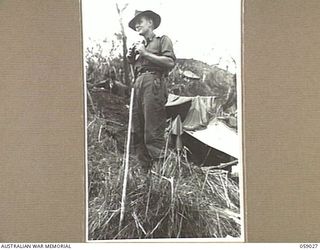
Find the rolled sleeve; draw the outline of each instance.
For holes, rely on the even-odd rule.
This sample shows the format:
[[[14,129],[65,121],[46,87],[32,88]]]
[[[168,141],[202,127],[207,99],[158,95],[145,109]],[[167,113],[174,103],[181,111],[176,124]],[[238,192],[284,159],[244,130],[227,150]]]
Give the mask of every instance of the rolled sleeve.
[[[165,35],[161,37],[161,55],[166,56],[171,58],[175,61],[176,59],[173,48],[173,45],[171,40],[167,35],[166,37]]]

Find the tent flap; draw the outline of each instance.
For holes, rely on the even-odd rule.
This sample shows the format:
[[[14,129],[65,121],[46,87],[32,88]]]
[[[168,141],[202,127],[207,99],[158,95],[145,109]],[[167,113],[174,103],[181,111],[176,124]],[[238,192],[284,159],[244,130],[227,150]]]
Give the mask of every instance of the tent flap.
[[[234,130],[230,128],[222,122],[216,119],[209,123],[206,129],[194,131],[184,131],[198,140],[206,144],[211,147],[221,151],[235,158],[239,158],[239,141],[238,134]]]

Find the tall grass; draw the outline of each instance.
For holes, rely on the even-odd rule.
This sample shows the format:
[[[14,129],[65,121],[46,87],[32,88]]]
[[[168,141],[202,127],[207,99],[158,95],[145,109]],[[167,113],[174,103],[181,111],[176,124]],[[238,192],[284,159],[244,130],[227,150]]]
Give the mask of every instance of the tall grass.
[[[89,172],[88,189],[89,193],[89,240],[123,239],[168,238],[218,238],[230,236],[235,237],[240,237],[239,189],[238,184],[228,177],[228,173],[223,170],[205,169],[194,165],[187,160],[185,150],[179,155],[171,149],[167,149],[167,155],[163,161],[155,163],[151,173],[151,181],[149,182],[147,177],[140,169],[134,156],[130,156],[130,163],[128,181],[125,218],[122,229],[118,231],[123,173],[123,164],[124,154],[118,149],[124,145],[117,145],[116,141],[107,135],[101,127],[104,122],[100,122],[98,117],[88,128],[88,137],[92,139],[88,140]]]

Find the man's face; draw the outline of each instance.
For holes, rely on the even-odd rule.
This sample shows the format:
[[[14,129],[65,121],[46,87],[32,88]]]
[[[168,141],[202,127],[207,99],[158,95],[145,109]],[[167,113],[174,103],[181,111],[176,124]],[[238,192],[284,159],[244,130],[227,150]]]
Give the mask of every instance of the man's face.
[[[143,16],[142,16],[138,18],[135,23],[135,28],[139,35],[143,35],[147,33],[149,31],[153,30],[153,23],[151,19],[147,17]]]

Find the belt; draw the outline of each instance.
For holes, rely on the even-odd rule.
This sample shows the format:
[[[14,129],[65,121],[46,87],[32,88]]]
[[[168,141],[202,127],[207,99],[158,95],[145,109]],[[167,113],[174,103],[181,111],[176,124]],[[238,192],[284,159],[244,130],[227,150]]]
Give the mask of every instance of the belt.
[[[163,73],[158,71],[146,69],[141,69],[143,70],[138,71],[136,75],[136,77],[140,76],[140,75],[149,73],[150,74],[154,74],[160,76],[164,75],[163,74]]]

